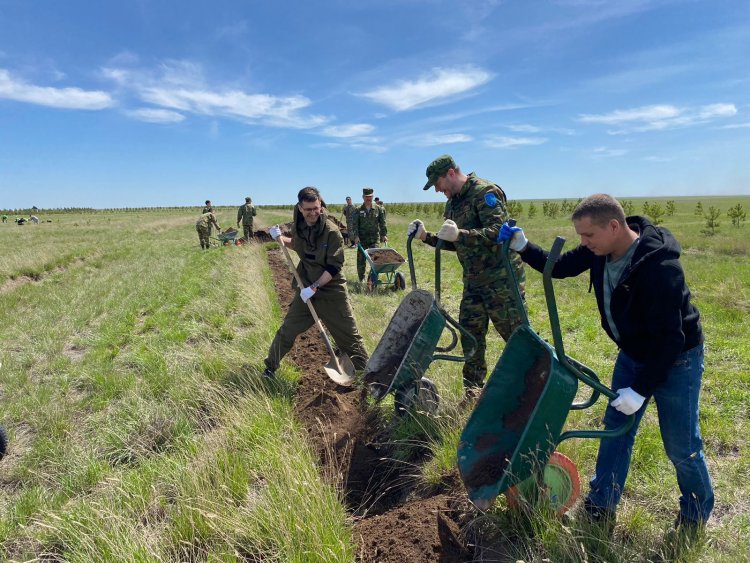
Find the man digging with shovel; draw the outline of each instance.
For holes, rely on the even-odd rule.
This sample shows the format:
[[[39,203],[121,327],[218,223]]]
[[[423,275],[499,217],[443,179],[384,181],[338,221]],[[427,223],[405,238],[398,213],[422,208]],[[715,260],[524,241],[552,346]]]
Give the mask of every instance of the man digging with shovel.
[[[269,378],[273,377],[283,357],[289,352],[297,336],[305,331],[314,324],[318,324],[331,356],[331,361],[325,368],[329,377],[339,384],[350,385],[353,381],[353,369],[363,370],[369,358],[354,319],[346,288],[346,280],[342,272],[344,261],[343,238],[338,228],[327,220],[327,213],[322,206],[322,199],[318,190],[313,187],[305,187],[298,194],[298,204],[295,208],[290,237],[283,236],[278,226],[270,227],[269,233],[273,239],[280,243],[291,269],[293,265],[286,247],[292,248],[300,258],[295,274],[295,285],[299,292],[292,301],[282,325],[276,334],[264,363],[266,368],[262,375]],[[345,356],[337,358],[323,329],[321,320]]]

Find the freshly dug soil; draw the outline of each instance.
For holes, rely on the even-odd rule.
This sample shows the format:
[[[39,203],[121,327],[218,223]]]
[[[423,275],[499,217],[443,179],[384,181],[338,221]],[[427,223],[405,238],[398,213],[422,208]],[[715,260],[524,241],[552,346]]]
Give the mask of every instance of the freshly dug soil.
[[[323,476],[344,484],[344,498],[355,519],[354,536],[360,547],[358,560],[364,562],[432,563],[437,561],[448,563],[472,560],[473,551],[467,548],[461,538],[459,521],[466,510],[453,508],[463,496],[443,492],[419,495],[414,492],[414,463],[397,462],[389,454],[390,436],[376,409],[367,410],[362,389],[338,386],[326,376],[322,368],[328,361],[328,352],[317,330],[314,326],[298,338],[288,357],[303,370],[295,401],[295,414],[305,429],[319,456]],[[279,250],[275,249],[268,252],[276,290],[285,309],[294,296],[291,286],[291,275]]]
[[[368,249],[367,251],[371,258],[374,264],[378,265],[393,264],[401,264],[405,262],[405,260],[399,253],[392,249],[388,248],[382,249],[375,248],[373,249]]]

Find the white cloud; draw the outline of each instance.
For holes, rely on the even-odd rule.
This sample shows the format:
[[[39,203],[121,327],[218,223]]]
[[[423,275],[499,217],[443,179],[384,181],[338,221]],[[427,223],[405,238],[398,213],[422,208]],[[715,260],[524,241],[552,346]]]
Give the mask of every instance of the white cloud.
[[[147,108],[138,109],[127,111],[126,114],[138,120],[153,123],[177,123],[184,120],[185,116],[177,112],[165,109]]]
[[[604,157],[617,157],[622,156],[628,153],[628,150],[624,149],[612,149],[605,147],[596,147],[593,151],[595,156]]]
[[[548,139],[540,137],[520,137],[498,136],[488,136],[484,142],[487,147],[501,149],[512,149],[524,146],[529,146],[540,145],[546,143]]]
[[[716,119],[734,116],[738,112],[734,104],[719,103],[690,108],[678,108],[672,105],[654,105],[624,110],[618,110],[605,114],[583,114],[577,119],[581,122],[616,126],[618,128],[607,132],[614,135],[638,132],[642,132],[692,126],[709,122]]]
[[[721,127],[721,129],[733,129],[746,128],[750,128],[750,122],[745,122],[743,123],[739,123],[726,125]]]
[[[116,82],[123,88],[132,90],[144,102],[170,110],[201,115],[226,117],[254,122],[259,121],[268,126],[306,129],[321,126],[329,121],[328,117],[317,115],[305,115],[300,112],[312,103],[307,97],[299,95],[283,96],[275,96],[268,94],[252,94],[233,88],[212,88],[206,85],[199,65],[185,61],[170,61],[160,65],[158,73],[143,71],[135,71],[119,68],[104,68],[103,74]]]
[[[470,142],[474,140],[472,136],[461,133],[450,133],[448,134],[429,134],[405,138],[401,142],[408,145],[420,147],[428,147],[432,146],[453,144]]]
[[[507,128],[514,132],[533,133],[537,133],[541,131],[539,127],[526,124],[518,124],[516,125],[508,125]]]
[[[15,78],[5,69],[0,69],[0,98],[50,107],[64,109],[99,110],[114,106],[114,101],[108,93],[101,91],[88,91],[73,87],[59,88],[36,86]]]
[[[359,123],[361,124],[350,124],[325,127],[322,131],[323,134],[330,137],[344,138],[355,137],[359,137],[370,133],[376,128],[369,124]]]
[[[488,82],[491,78],[491,74],[485,70],[471,66],[460,68],[435,68],[430,73],[412,81],[400,81],[393,85],[380,87],[370,92],[361,95],[375,102],[388,106],[395,111],[402,111],[416,108],[440,100],[445,100],[457,95],[468,92]]]

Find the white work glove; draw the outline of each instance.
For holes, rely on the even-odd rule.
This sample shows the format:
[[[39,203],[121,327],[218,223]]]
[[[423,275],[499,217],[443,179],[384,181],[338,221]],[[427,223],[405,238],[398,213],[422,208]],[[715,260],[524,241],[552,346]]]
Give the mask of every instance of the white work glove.
[[[611,401],[611,405],[616,409],[626,415],[632,414],[639,410],[645,401],[645,397],[642,396],[629,387],[617,390],[618,397]]]
[[[517,252],[522,252],[526,247],[528,243],[528,240],[524,233],[522,228],[514,226],[510,226],[508,223],[504,223],[501,228],[498,234],[497,242],[501,243],[510,238],[510,243],[509,248]]]
[[[278,240],[282,233],[280,228],[278,225],[274,226],[269,229],[269,233],[273,240]]]
[[[458,238],[459,234],[459,230],[455,222],[447,218],[443,224],[437,234],[437,238],[450,242],[455,242]]]
[[[315,293],[316,291],[317,290],[311,287],[306,287],[300,290],[300,295],[303,302],[306,303]]]
[[[421,240],[426,233],[423,222],[417,219],[412,221],[409,225],[407,229],[407,237],[414,234],[414,238],[417,238]]]

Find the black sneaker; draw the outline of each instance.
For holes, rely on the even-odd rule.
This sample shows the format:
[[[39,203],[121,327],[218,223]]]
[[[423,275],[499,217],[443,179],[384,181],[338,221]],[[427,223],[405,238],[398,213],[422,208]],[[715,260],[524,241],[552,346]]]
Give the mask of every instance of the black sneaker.
[[[275,371],[270,369],[271,368],[267,368],[263,371],[262,375],[264,378],[271,379],[275,378]]]
[[[586,498],[583,504],[583,511],[589,521],[596,524],[604,524],[613,526],[616,521],[616,511],[612,508],[599,507],[592,504],[590,500]]]

